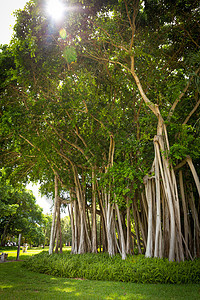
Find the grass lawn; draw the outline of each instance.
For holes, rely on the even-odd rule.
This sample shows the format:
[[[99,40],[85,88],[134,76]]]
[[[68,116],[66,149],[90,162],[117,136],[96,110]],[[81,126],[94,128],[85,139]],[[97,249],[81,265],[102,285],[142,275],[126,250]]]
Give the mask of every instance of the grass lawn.
[[[200,299],[200,285],[195,284],[185,285],[173,285],[151,284],[141,284],[117,282],[95,281],[77,279],[57,278],[53,276],[35,273],[22,268],[22,262],[8,262],[4,263],[0,263],[0,299],[6,300],[7,299],[53,299],[138,299],[136,300],[144,299],[175,299],[193,300]],[[29,249],[27,253],[23,253],[20,250],[20,260],[23,260],[30,255],[34,255],[42,250],[37,249]],[[8,250],[9,255],[8,259],[16,259],[16,251]]]
[[[45,247],[45,249],[41,248],[28,248],[27,252],[25,253],[23,253],[22,248],[22,246],[21,246],[19,258],[19,260],[23,260],[33,255],[40,253],[40,252],[45,250],[48,251],[48,247]],[[7,261],[12,260],[16,260],[17,256],[17,247],[5,247],[1,248],[0,246],[0,253],[4,252],[9,254],[8,255]]]

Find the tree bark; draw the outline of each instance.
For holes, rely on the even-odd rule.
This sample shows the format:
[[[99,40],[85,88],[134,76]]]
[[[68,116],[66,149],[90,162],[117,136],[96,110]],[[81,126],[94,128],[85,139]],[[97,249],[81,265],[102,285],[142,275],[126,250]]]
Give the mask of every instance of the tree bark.
[[[188,249],[189,233],[188,218],[188,212],[186,202],[185,194],[184,190],[183,177],[182,170],[180,170],[179,173],[179,178],[180,188],[182,203],[184,219],[184,235],[185,241],[186,253],[186,257],[188,260],[189,256]]]
[[[50,237],[49,254],[50,256],[53,253],[54,243],[55,225],[56,219],[57,204],[58,198],[58,179],[56,174],[55,176],[55,196],[54,207],[52,220],[52,224]]]
[[[161,222],[161,201],[160,197],[161,197],[160,183],[159,164],[157,157],[157,152],[155,148],[155,176],[156,192],[156,225],[155,240],[154,257],[159,257],[161,258],[163,256],[162,251],[162,241]],[[156,148],[159,147],[156,141],[154,141],[154,147]]]
[[[200,245],[199,247],[200,241],[200,225],[199,221],[198,214],[197,210],[195,206],[194,197],[192,189],[192,188],[191,184],[188,188],[189,189],[189,193],[188,200],[189,198],[189,203],[191,210],[194,223],[194,238],[193,236],[194,242],[194,247],[192,248],[196,249],[196,256],[200,257]],[[195,257],[195,252],[194,255]]]
[[[126,207],[127,215],[127,232],[126,236],[127,234],[126,241],[126,252],[127,254],[131,254],[131,228],[130,213],[130,206],[128,197],[127,197],[126,201],[127,209]]]
[[[117,218],[119,226],[120,235],[121,249],[122,260],[125,260],[126,258],[126,250],[125,241],[124,234],[122,226],[121,218],[118,205],[117,204],[116,202],[115,207],[117,214]]]
[[[153,219],[152,202],[152,192],[151,183],[151,179],[148,178],[148,176],[145,176],[144,180],[146,195],[147,200],[148,204],[148,231],[147,244],[145,256],[148,257],[152,257],[153,253]]]
[[[95,174],[93,169],[92,171],[92,251],[93,253],[97,253],[97,234],[96,217],[96,191],[95,178]]]
[[[132,204],[132,209],[133,215],[135,226],[135,230],[137,242],[138,252],[139,254],[143,254],[142,253],[140,242],[140,238],[139,229],[138,218],[136,208],[137,204],[135,203],[136,199],[137,198],[134,198]]]
[[[78,202],[79,211],[80,215],[80,231],[79,244],[78,253],[81,254],[86,252],[86,244],[85,235],[87,240],[88,246],[88,250],[90,253],[91,247],[91,243],[88,232],[87,227],[86,216],[86,212],[84,208],[84,204],[82,192],[80,183],[77,170],[74,164],[71,163],[73,171],[74,176],[75,188],[77,198]]]
[[[196,171],[191,158],[188,156],[186,159],[193,175],[195,181],[199,196],[200,198],[200,182]]]

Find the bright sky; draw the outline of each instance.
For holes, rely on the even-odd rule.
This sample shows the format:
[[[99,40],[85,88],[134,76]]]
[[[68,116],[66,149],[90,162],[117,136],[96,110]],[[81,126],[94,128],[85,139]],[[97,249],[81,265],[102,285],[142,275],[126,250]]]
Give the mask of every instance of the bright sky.
[[[16,9],[23,9],[23,8],[28,1],[26,0],[1,0],[0,9],[0,44],[7,44],[9,43],[13,32],[12,29],[15,23],[15,19],[13,13]]]
[[[53,204],[52,200],[45,197],[41,197],[40,193],[39,192],[39,186],[38,184],[34,185],[31,183],[26,186],[26,187],[28,190],[32,190],[34,196],[35,196],[37,204],[41,207],[43,208],[43,213],[46,214],[48,213],[49,214],[51,213],[51,209]]]
[[[0,0],[1,1],[0,8],[0,44],[9,44],[13,31],[13,27],[15,23],[15,18],[13,14],[14,11],[18,9],[23,9],[28,0]],[[48,0],[47,11],[48,14],[57,21],[62,18],[64,13],[66,10],[65,6],[64,6],[60,0]]]

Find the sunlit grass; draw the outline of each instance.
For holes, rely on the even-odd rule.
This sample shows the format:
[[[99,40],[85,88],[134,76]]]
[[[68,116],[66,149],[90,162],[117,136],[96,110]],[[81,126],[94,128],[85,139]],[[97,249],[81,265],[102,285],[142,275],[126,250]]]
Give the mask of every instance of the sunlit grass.
[[[121,282],[95,281],[74,279],[58,278],[49,275],[34,273],[27,270],[21,267],[22,262],[13,262],[1,264],[0,269],[0,299],[8,300],[9,299],[43,299],[85,299],[89,300],[100,299],[105,299],[109,300],[114,299],[131,299],[135,300],[152,299],[158,300],[169,299],[188,299],[197,300],[200,296],[200,285],[178,285],[144,284],[125,283]]]
[[[23,252],[21,247],[19,258],[19,260],[24,260],[29,257],[33,255],[37,254],[43,251],[48,251],[49,248],[47,247],[44,248],[46,249],[40,248],[29,248],[28,247],[27,252]],[[16,260],[17,256],[17,246],[16,249],[10,249],[9,247],[5,247],[1,248],[0,246],[0,253],[4,252],[9,254],[8,255],[7,261],[14,260]],[[72,248],[70,247],[64,247],[63,250],[69,250]]]
[[[23,261],[15,262],[8,261],[7,263],[0,263],[0,299],[6,300],[14,299],[16,300],[23,299],[27,300],[32,299],[49,299],[83,299],[87,300],[104,299],[108,300],[115,299],[127,299],[140,300],[153,299],[157,300],[170,299],[180,299],[195,300],[200,299],[200,285],[196,284],[166,285],[168,284],[141,284],[118,282],[83,280],[79,278],[75,279],[60,278],[49,275],[41,274],[29,271],[22,267]],[[23,260],[27,257],[43,251],[42,247],[41,249],[28,249],[27,253],[20,252],[20,259]],[[7,253],[16,260],[17,251],[8,249]]]
[[[37,254],[44,250],[48,250],[49,249],[44,249],[40,248],[42,249],[28,249],[27,252],[22,252],[24,251],[20,250],[19,260],[23,260],[30,256]],[[3,252],[8,253],[7,261],[14,260],[16,260],[17,256],[17,248],[16,246],[16,250],[11,249],[11,251],[9,248],[1,250],[1,249],[0,247],[0,252]]]

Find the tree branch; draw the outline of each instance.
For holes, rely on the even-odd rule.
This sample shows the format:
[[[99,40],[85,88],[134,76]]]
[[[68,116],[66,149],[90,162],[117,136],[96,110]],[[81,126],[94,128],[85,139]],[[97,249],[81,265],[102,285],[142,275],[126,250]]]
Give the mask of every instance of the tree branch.
[[[181,99],[185,94],[188,89],[191,82],[194,76],[192,76],[185,87],[183,91],[178,97],[173,104],[171,108],[168,116],[167,121],[171,121],[170,120],[177,105]],[[198,74],[199,70],[200,70],[200,66],[195,72],[195,74]]]
[[[192,110],[187,117],[183,123],[184,126],[188,121],[192,115],[197,109],[200,104],[200,98]]]

